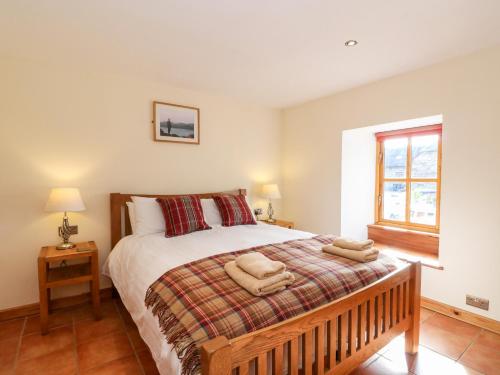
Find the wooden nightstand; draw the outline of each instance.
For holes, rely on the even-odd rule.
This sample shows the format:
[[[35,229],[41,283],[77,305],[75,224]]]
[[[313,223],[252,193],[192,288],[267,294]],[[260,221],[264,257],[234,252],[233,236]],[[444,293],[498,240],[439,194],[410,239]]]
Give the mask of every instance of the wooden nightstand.
[[[294,223],[291,221],[289,221],[277,219],[273,222],[269,222],[266,220],[258,220],[267,224],[274,225],[290,229],[294,229]]]
[[[50,246],[42,247],[39,254],[38,259],[39,292],[40,296],[40,316],[41,334],[48,334],[48,317],[50,301],[50,292],[51,288],[80,283],[89,282],[91,291],[95,320],[100,320],[99,270],[98,251],[95,242],[89,241],[90,242],[77,243],[75,248],[64,250],[57,250],[55,246]],[[49,267],[51,263],[87,258],[87,262],[68,265],[64,265],[55,267]]]

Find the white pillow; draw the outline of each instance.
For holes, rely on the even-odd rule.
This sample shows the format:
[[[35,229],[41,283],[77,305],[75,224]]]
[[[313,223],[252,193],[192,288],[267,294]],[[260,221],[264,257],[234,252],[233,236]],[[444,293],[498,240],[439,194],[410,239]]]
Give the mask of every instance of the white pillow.
[[[162,211],[160,206],[156,199],[157,198],[152,198],[132,196],[132,200],[134,204],[135,224],[135,233],[140,235],[147,234],[157,233],[165,231],[165,223]]]
[[[136,225],[135,210],[135,206],[133,202],[126,202],[126,203],[128,209],[129,219],[132,231],[132,234],[136,234]]]
[[[212,199],[200,199],[203,212],[205,222],[210,226],[217,225],[222,225],[222,218],[220,214],[219,210],[214,200]]]

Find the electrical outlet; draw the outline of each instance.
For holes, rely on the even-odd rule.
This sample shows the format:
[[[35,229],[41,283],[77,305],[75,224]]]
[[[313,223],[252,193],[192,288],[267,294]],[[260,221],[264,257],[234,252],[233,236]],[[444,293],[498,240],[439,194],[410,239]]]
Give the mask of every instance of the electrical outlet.
[[[470,295],[466,295],[466,304],[469,305],[485,310],[489,310],[489,300],[487,299],[482,298]]]

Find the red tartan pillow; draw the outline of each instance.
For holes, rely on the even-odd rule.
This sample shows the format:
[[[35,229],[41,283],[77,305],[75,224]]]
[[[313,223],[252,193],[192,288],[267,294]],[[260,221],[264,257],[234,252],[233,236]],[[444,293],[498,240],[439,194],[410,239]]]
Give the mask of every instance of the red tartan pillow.
[[[159,203],[162,210],[165,221],[165,237],[171,237],[177,236],[197,231],[211,229],[207,224],[204,219],[200,198],[196,196],[180,196],[182,197],[164,198],[157,198],[157,202]]]
[[[252,214],[250,209],[244,196],[238,195],[226,195],[222,196],[214,196],[214,200],[218,208],[222,218],[222,226],[231,226],[249,224],[257,224]]]

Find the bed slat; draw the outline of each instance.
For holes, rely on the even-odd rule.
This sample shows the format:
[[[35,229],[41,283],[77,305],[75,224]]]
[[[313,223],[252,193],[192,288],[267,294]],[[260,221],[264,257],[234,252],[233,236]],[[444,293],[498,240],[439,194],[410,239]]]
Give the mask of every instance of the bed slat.
[[[315,374],[318,375],[324,375],[324,360],[325,356],[324,352],[325,344],[324,336],[325,330],[325,324],[321,323],[315,330]]]
[[[376,325],[375,316],[375,298],[371,297],[368,302],[368,319],[367,317],[368,323],[367,344],[371,343],[374,340],[375,336],[375,330]]]
[[[289,346],[289,353],[288,359],[289,357],[288,370],[290,375],[298,375],[298,354],[299,348],[298,343],[298,339],[299,338],[295,337],[290,341]]]
[[[409,283],[407,280],[404,284],[405,292],[405,306],[404,310],[405,314],[405,318],[409,316],[410,303],[409,298]]]
[[[338,342],[340,352],[339,357],[339,361],[342,362],[344,361],[347,355],[348,341],[348,326],[349,312],[347,311],[340,316],[340,324],[339,328],[340,334],[339,344]]]
[[[282,345],[278,345],[275,349],[274,348],[272,353],[273,361],[273,373],[276,375],[282,375],[283,371],[283,347]]]
[[[359,342],[358,346],[361,351],[365,346],[367,337],[367,333],[369,333],[368,323],[366,318],[367,314],[367,310],[368,304],[367,302],[363,302],[360,306],[360,317],[358,326]]]
[[[398,324],[402,321],[403,317],[402,313],[403,305],[403,285],[401,284],[397,286],[397,302],[398,300],[397,307],[397,322]]]
[[[377,314],[378,312],[377,321],[377,338],[381,336],[383,332],[384,322],[384,302],[383,295],[382,293],[377,296]]]
[[[257,362],[257,374],[260,375],[266,375],[267,373],[267,352],[263,352],[258,355]]]
[[[357,351],[357,341],[358,333],[357,329],[358,323],[358,307],[356,306],[354,307],[353,307],[350,313],[350,327],[349,331],[350,331],[349,337],[350,335],[349,344],[349,354],[352,355]]]
[[[391,317],[390,310],[390,290],[387,290],[384,294],[384,328],[383,333],[387,332],[389,330],[390,326],[390,321]]]
[[[389,328],[391,328],[394,326],[395,310],[396,312],[395,305],[396,307],[394,299],[395,295],[394,290],[395,289],[391,288],[388,293],[389,297]]]
[[[239,366],[239,370],[238,375],[248,375],[249,373],[249,363],[245,362]]]
[[[334,316],[329,322],[328,327],[328,333],[327,337],[328,341],[328,361],[329,369],[333,369],[335,367],[337,359],[337,340],[338,336],[337,333],[337,329],[338,317]]]
[[[303,336],[303,356],[302,360],[303,366],[303,371],[304,375],[312,375],[312,357],[313,337],[312,339],[313,334],[312,330],[308,330]]]

